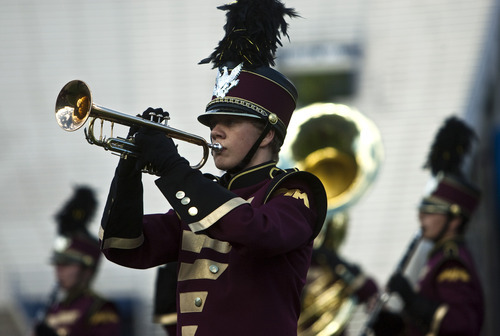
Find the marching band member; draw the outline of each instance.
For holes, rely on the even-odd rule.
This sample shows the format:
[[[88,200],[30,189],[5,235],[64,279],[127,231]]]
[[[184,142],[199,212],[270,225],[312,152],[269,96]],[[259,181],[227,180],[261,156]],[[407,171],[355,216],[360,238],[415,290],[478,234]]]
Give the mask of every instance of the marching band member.
[[[376,334],[385,336],[400,335],[406,331],[406,335],[465,335],[469,336],[480,335],[484,317],[484,303],[482,286],[472,258],[464,239],[469,220],[479,202],[479,190],[469,182],[462,170],[462,163],[472,144],[475,134],[464,122],[455,117],[449,117],[439,131],[430,151],[426,165],[431,171],[435,178],[430,190],[421,201],[419,208],[419,219],[423,238],[433,242],[434,246],[428,256],[426,265],[419,280],[417,289],[412,288],[409,281],[400,273],[393,274],[388,284],[389,291],[399,294],[404,303],[403,315],[399,316],[383,311],[374,327]]]
[[[93,191],[87,187],[77,187],[73,196],[55,217],[58,224],[58,236],[55,243],[52,258],[58,285],[53,294],[55,302],[51,302],[41,321],[36,324],[34,335],[39,336],[120,336],[120,318],[117,309],[113,303],[93,291],[91,285],[96,274],[101,254],[98,240],[88,232],[87,227],[95,211],[97,203]],[[62,292],[63,296],[62,300],[58,301],[57,296],[58,292]]]
[[[285,16],[294,17],[297,13],[277,0],[240,0],[218,8],[227,11],[226,35],[212,54],[203,63],[211,62],[218,72],[212,99],[197,120],[210,128],[211,141],[222,144],[222,150],[212,152],[215,166],[226,173],[220,178],[192,169],[184,158],[180,156],[171,138],[151,129],[140,128],[134,137],[141,151],[138,158],[121,158],[115,173],[102,221],[100,236],[103,252],[108,259],[123,266],[142,269],[177,261],[177,335],[187,336],[222,335],[296,335],[301,293],[310,263],[313,241],[323,224],[326,211],[326,197],[323,185],[315,175],[293,169],[285,170],[277,167],[278,155],[291,116],[296,106],[297,92],[292,83],[273,68],[276,46],[281,45],[279,32],[288,37]],[[143,214],[141,168],[146,166],[153,169],[159,177],[155,182],[173,209],[165,214]],[[148,109],[142,116],[163,115],[162,109]]]

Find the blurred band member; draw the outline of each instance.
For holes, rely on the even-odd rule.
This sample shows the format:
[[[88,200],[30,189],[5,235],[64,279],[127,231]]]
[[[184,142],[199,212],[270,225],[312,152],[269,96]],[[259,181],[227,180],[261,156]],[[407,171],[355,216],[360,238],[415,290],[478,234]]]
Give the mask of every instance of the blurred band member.
[[[417,288],[413,288],[408,280],[401,274],[395,274],[388,283],[388,289],[400,295],[404,303],[402,318],[398,323],[398,317],[387,312],[381,313],[375,327],[377,335],[439,335],[443,336],[456,335],[479,336],[483,324],[484,314],[483,290],[471,254],[466,245],[464,237],[470,217],[479,203],[479,190],[468,181],[461,168],[464,156],[469,150],[475,135],[467,125],[456,117],[449,117],[439,131],[430,152],[426,166],[431,169],[434,179],[430,189],[419,205],[419,219],[423,238],[434,242],[434,247],[428,256],[427,262],[419,280]],[[397,324],[401,328],[394,328]]]
[[[86,187],[77,187],[73,196],[56,216],[58,227],[58,236],[55,242],[51,261],[54,267],[56,280],[58,285],[54,294],[54,302],[50,302],[46,312],[44,312],[42,321],[38,322],[35,327],[35,336],[120,336],[120,317],[114,304],[94,292],[91,288],[92,281],[96,274],[99,261],[101,255],[98,240],[87,232],[87,225],[91,219],[97,204],[93,191]]]

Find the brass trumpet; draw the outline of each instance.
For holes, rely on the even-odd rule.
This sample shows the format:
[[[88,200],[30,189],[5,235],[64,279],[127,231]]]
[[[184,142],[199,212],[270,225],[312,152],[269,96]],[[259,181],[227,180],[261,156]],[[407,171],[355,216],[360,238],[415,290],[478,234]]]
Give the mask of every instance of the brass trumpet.
[[[147,127],[161,131],[167,136],[196,145],[201,146],[203,150],[203,156],[199,163],[191,167],[194,169],[200,169],[207,161],[210,150],[219,151],[223,148],[219,143],[209,143],[202,137],[173,128],[165,124],[148,120],[138,117],[132,116],[97,105],[93,103],[90,89],[85,82],[78,80],[74,80],[67,83],[61,90],[57,98],[55,108],[55,115],[57,122],[62,129],[66,131],[75,131],[84,125],[88,118],[91,118],[88,128],[88,133],[85,129],[85,135],[88,142],[125,157],[129,155],[136,156],[140,153],[138,146],[130,139],[111,136],[107,138],[102,135],[102,125],[105,120],[111,122],[111,133],[115,123],[127,126]],[[97,139],[94,133],[94,124],[97,119],[101,119],[101,133]]]

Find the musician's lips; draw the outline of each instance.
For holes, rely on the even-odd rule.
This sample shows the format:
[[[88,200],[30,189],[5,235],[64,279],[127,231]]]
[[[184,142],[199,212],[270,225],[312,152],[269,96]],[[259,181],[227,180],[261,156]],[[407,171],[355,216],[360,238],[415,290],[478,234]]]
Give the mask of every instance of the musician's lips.
[[[225,150],[225,147],[221,144],[219,143],[221,147],[219,148],[221,149],[213,149],[212,151],[212,155],[217,155],[221,153]]]

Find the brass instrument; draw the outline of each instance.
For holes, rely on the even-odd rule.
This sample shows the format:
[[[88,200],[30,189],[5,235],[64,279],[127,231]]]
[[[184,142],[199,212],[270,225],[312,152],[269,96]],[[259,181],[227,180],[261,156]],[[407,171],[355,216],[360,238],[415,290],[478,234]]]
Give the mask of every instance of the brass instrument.
[[[370,313],[360,334],[360,336],[367,336],[373,334],[373,326],[377,319],[380,312],[384,306],[390,299],[390,293],[384,291],[378,298],[371,312]],[[422,238],[422,231],[418,230],[411,240],[403,256],[399,262],[393,274],[404,273],[412,257],[416,251]]]
[[[322,230],[314,242],[316,248],[321,247],[336,251],[345,233],[348,219],[347,211],[364,193],[372,183],[376,176],[383,158],[383,148],[380,133],[374,123],[358,111],[345,105],[330,103],[316,103],[295,111],[288,127],[288,133],[281,151],[280,158],[281,165],[296,166],[302,170],[315,174],[325,186],[328,202],[328,215]],[[328,266],[312,266],[309,271],[306,285],[304,289],[302,307],[298,328],[298,336],[327,336],[338,335],[344,330],[356,307],[357,303],[348,286],[346,281]]]
[[[222,149],[220,144],[216,143],[209,143],[200,136],[188,133],[168,126],[164,124],[129,115],[100,106],[93,103],[91,92],[88,86],[85,82],[78,80],[74,80],[67,83],[61,90],[56,100],[55,111],[56,120],[61,128],[66,131],[75,131],[84,125],[88,118],[91,118],[88,128],[88,133],[85,129],[85,135],[88,142],[123,156],[137,156],[139,152],[138,146],[134,144],[133,140],[116,137],[112,135],[108,138],[102,135],[102,127],[104,120],[111,122],[111,133],[115,123],[127,126],[147,127],[161,131],[167,136],[196,145],[201,146],[203,150],[203,156],[199,163],[193,166],[194,169],[200,169],[207,161],[210,150],[218,151]],[[97,119],[101,119],[101,133],[98,139],[94,134],[94,124]]]

